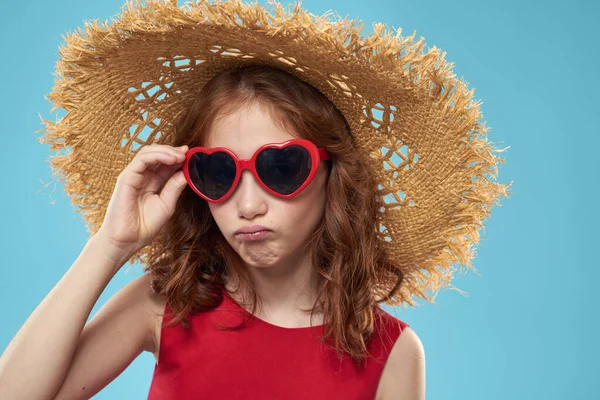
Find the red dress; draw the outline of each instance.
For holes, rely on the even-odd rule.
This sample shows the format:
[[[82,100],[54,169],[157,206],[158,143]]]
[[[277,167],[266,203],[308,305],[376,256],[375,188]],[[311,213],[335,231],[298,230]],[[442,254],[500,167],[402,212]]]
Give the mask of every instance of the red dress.
[[[163,327],[161,332],[159,360],[155,367],[148,395],[148,400],[225,399],[309,399],[313,400],[324,399],[374,399],[385,362],[397,338],[408,324],[376,307],[375,334],[367,346],[371,355],[361,369],[347,356],[340,360],[332,349],[314,339],[323,332],[323,326],[288,328],[276,326],[254,316],[242,329],[235,331],[225,331],[214,328],[213,323],[232,325],[243,320],[249,313],[223,290],[223,302],[214,310],[189,316],[191,326],[189,332],[179,324],[170,328]],[[167,303],[165,311],[172,312]],[[165,322],[172,317],[165,315]]]

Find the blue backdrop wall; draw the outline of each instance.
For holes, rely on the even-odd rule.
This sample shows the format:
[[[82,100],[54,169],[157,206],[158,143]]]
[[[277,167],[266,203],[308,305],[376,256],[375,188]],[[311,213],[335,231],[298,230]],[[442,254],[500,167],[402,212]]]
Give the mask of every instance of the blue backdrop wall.
[[[496,207],[486,225],[474,264],[480,273],[461,275],[452,283],[469,296],[453,291],[441,292],[434,305],[420,301],[421,307],[394,310],[419,334],[427,355],[427,399],[597,399],[600,387],[594,366],[599,354],[596,289],[600,273],[596,252],[599,218],[597,210],[600,136],[597,120],[600,88],[597,23],[600,13],[597,1],[520,1],[484,2],[471,0],[429,1],[380,0],[376,1],[306,0],[303,5],[317,15],[329,10],[366,21],[364,34],[370,34],[373,21],[403,28],[403,35],[425,36],[427,47],[435,45],[447,52],[446,59],[455,63],[455,73],[475,89],[474,97],[482,100],[482,115],[491,129],[490,140],[511,147],[503,155],[508,163],[500,168],[500,182],[514,181],[511,198]],[[51,106],[43,96],[51,90],[61,35],[83,25],[85,19],[107,20],[119,12],[124,1],[32,1],[4,3],[0,18],[0,47],[4,60],[0,65],[0,107],[3,117],[0,134],[2,140],[0,214],[0,303],[4,309],[0,331],[0,351],[4,350],[25,320],[76,259],[87,238],[86,227],[57,182],[53,183],[48,163],[49,147],[38,142],[34,131],[42,127],[38,113],[48,119]],[[152,354],[143,353],[95,399],[145,398],[155,364]],[[140,266],[117,273],[93,309],[90,319],[109,297],[141,273]]]

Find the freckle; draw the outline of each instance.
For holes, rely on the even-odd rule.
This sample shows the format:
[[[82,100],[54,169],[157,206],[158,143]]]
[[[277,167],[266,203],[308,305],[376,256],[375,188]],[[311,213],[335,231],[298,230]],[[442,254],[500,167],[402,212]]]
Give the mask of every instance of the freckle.
[[[81,389],[84,390],[85,390],[85,386]]]

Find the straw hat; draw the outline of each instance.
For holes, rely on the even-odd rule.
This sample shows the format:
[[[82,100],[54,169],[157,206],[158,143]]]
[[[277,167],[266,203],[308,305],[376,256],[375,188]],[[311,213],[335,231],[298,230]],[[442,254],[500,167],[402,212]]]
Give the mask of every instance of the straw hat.
[[[423,40],[390,33],[383,24],[373,24],[373,36],[362,37],[363,22],[332,16],[330,11],[319,17],[306,12],[298,2],[285,10],[281,4],[271,2],[266,6],[238,1],[199,1],[178,7],[176,1],[128,1],[119,15],[111,23],[94,21],[66,36],[66,46],[59,48],[55,85],[47,97],[54,103],[51,113],[61,106],[67,114],[55,122],[41,119],[45,126],[40,142],[51,145],[50,150],[67,150],[67,154],[54,154],[49,163],[64,184],[67,194],[86,221],[91,235],[101,226],[117,177],[143,145],[154,143],[171,144],[175,127],[202,86],[220,70],[251,62],[277,66],[314,86],[330,99],[347,119],[357,147],[366,154],[365,161],[380,183],[376,196],[381,200],[379,237],[391,256],[404,268],[406,278],[400,298],[414,306],[412,294],[432,302],[441,286],[449,287],[457,265],[475,270],[471,263],[483,222],[501,196],[507,196],[508,185],[496,183],[499,150],[486,140],[487,129],[481,119],[479,105],[471,99],[473,92],[451,72],[452,66],[436,46],[423,53]],[[133,255],[129,262],[142,262],[152,244]],[[432,298],[425,291],[436,292]]]

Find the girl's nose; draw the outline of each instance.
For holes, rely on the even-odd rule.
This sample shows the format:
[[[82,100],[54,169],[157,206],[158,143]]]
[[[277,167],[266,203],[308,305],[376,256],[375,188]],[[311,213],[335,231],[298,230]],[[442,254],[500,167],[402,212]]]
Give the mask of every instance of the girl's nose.
[[[268,193],[262,187],[250,171],[246,170],[242,172],[238,186],[233,194],[237,203],[239,216],[249,219],[253,219],[258,215],[265,213],[267,209],[266,200]]]

